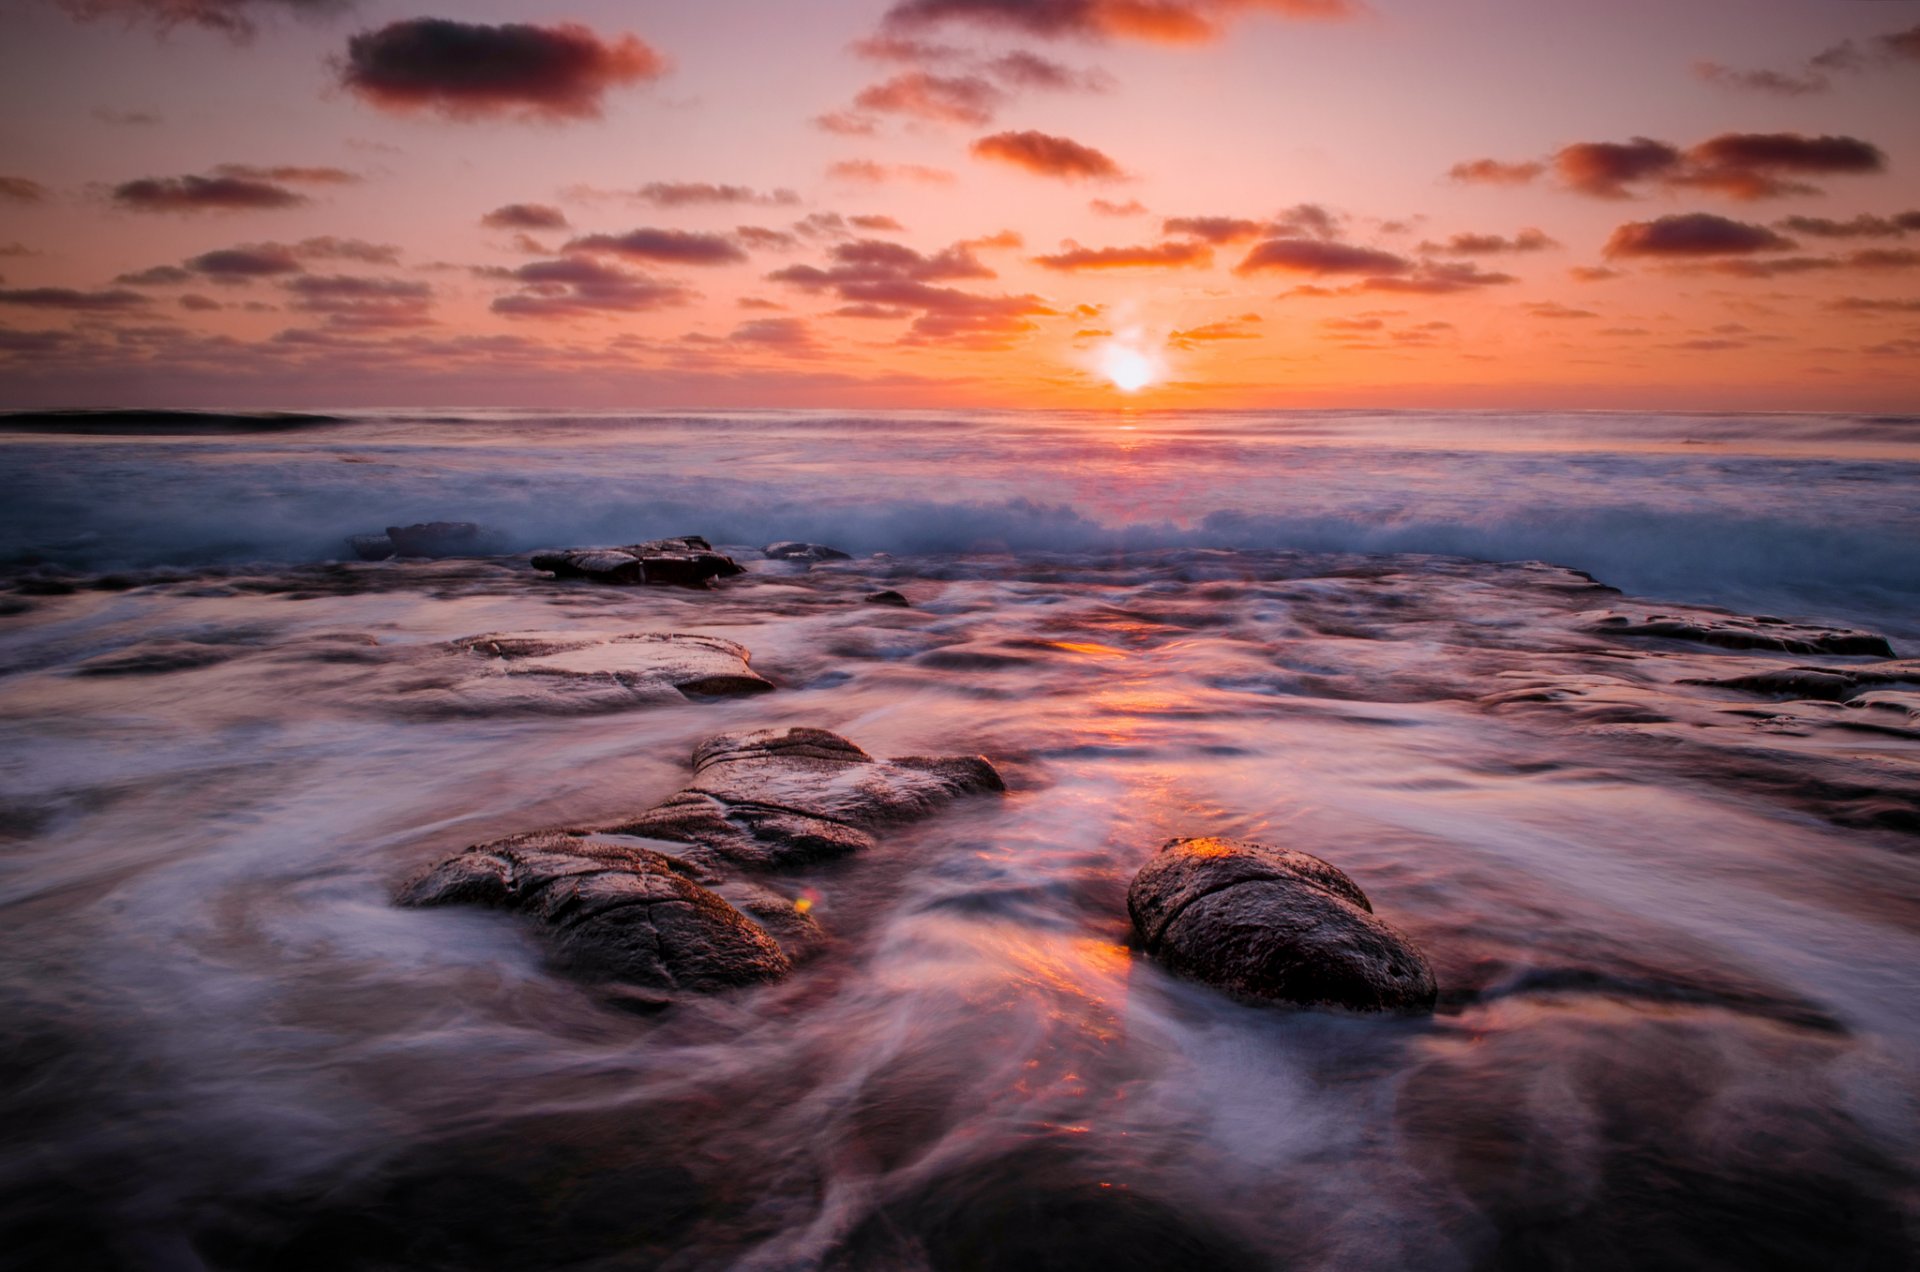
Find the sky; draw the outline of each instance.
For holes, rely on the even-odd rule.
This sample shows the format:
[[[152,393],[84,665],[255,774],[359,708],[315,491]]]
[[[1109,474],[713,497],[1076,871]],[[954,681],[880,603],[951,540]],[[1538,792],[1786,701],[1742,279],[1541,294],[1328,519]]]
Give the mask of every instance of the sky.
[[[423,10],[415,0],[0,0],[0,408],[1275,408],[1920,410],[1920,0],[701,0],[471,1]]]

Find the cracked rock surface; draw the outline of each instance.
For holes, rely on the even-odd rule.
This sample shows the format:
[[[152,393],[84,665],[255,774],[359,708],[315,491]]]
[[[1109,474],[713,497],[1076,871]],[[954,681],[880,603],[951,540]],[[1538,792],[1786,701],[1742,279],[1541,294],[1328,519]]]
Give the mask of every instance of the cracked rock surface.
[[[695,748],[693,784],[636,818],[607,827],[539,832],[481,844],[440,862],[399,889],[400,905],[484,904],[524,913],[547,925],[558,962],[579,974],[670,994],[718,990],[778,979],[790,969],[790,953],[805,954],[824,939],[817,923],[773,890],[750,881],[725,878],[711,889],[698,882],[727,866],[777,869],[842,856],[873,846],[875,828],[919,819],[960,794],[1005,790],[997,771],[981,757],[912,757],[879,760],[841,736],[815,728],[788,728],[719,735]]]

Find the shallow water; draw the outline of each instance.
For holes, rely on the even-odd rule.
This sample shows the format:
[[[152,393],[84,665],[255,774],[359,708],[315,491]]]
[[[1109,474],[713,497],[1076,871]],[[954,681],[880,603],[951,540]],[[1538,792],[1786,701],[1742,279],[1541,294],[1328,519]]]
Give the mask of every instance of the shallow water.
[[[847,421],[786,415],[718,420],[363,420],[262,437],[12,437],[8,540],[28,590],[0,597],[0,1010],[0,1236],[21,1266],[769,1268],[1903,1268],[1916,1251],[1920,1076],[1920,726],[1906,705],[1781,704],[1689,683],[1774,666],[1868,662],[1620,639],[1592,630],[1595,612],[1633,605],[1559,565],[1638,591],[1874,626],[1914,655],[1916,478],[1913,421],[1319,417],[1134,420],[1135,442],[1058,417]],[[811,906],[834,940],[781,985],[636,1014],[550,969],[535,931],[508,914],[393,908],[393,886],[438,856],[505,833],[618,818],[678,789],[694,743],[717,731],[784,724],[831,727],[878,754],[982,752],[1011,787],[886,836],[873,854],[768,880]],[[1337,863],[1430,955],[1443,992],[1436,1015],[1414,1020],[1256,1008],[1170,977],[1128,948],[1125,884],[1166,837],[1197,833],[1282,842]],[[442,640],[507,630],[704,632],[743,643],[777,691],[748,699],[648,702],[623,711],[420,712],[408,679]],[[693,531],[741,544],[812,537],[863,555],[810,570],[766,561],[711,593],[546,582],[523,560],[327,564],[343,534],[447,515],[490,522],[521,547]],[[910,611],[860,604],[879,587],[906,592]]]

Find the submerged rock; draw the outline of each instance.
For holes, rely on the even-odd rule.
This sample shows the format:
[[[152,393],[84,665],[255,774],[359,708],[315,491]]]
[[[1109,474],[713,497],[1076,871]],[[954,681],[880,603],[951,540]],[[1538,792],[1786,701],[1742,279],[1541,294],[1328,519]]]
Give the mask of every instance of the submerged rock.
[[[960,794],[1005,789],[993,767],[982,757],[876,759],[842,737],[821,729],[788,728],[716,736],[695,749],[695,783],[639,817],[613,826],[540,832],[475,846],[440,863],[401,887],[396,899],[403,906],[480,903],[527,913],[550,927],[559,960],[572,971],[653,992],[707,991],[774,980],[826,938],[804,907],[749,879],[719,881],[711,891],[692,878],[722,865],[791,866],[871,847],[873,827],[917,818]]]
[[[717,736],[697,746],[693,756],[695,779],[689,786],[635,819],[605,829],[685,845],[688,857],[706,864],[717,860],[758,868],[791,866],[856,853],[874,844],[871,829],[918,818],[959,795],[1006,789],[995,768],[982,757],[908,757],[877,759],[843,737],[821,729],[798,727]]]
[[[403,526],[388,526],[383,534],[350,536],[348,543],[362,560],[374,561],[392,558],[440,558],[495,555],[501,546],[497,536],[470,522],[430,522]]]
[[[1885,636],[1858,630],[1792,623],[1775,617],[1748,617],[1711,609],[1693,608],[1681,613],[1610,612],[1594,616],[1589,631],[1613,637],[1660,638],[1696,642],[1725,648],[1765,650],[1802,654],[1860,655],[1892,658],[1895,654]]]
[[[634,633],[611,636],[537,632],[477,635],[420,651],[401,650],[390,672],[395,684],[374,687],[384,709],[414,716],[468,716],[595,713],[682,702],[691,697],[739,696],[772,691],[773,685],[748,667],[749,651],[732,641],[705,635]]]
[[[729,556],[716,552],[705,538],[689,535],[612,548],[573,549],[535,554],[531,559],[532,567],[562,578],[578,578],[601,583],[624,585],[645,584],[705,588],[713,578],[730,577],[744,572]]]
[[[767,545],[763,550],[767,558],[784,561],[819,562],[833,560],[850,560],[850,554],[826,545],[794,541],[783,541]]]
[[[609,844],[562,832],[523,836],[476,847],[447,860],[402,887],[397,899],[404,907],[462,903],[490,905],[528,914],[548,926],[558,961],[577,973],[668,992],[706,992],[777,980],[791,967],[777,943],[759,925],[714,893],[686,878],[679,863],[646,848]]]
[[[911,608],[911,603],[902,593],[889,589],[868,594],[863,598],[866,603],[901,608]]]
[[[1176,973],[1246,997],[1308,1005],[1331,1005],[1369,1011],[1422,1011],[1431,1009],[1437,997],[1436,981],[1424,957],[1408,938],[1373,915],[1370,901],[1353,881],[1331,864],[1304,853],[1237,840],[1200,838],[1171,840],[1135,876],[1128,893],[1128,910],[1142,947]]]

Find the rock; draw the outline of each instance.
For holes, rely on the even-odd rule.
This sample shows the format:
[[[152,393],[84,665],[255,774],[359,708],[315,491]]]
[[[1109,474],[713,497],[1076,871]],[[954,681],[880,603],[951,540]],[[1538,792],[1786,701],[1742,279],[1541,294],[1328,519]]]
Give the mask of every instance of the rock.
[[[577,549],[535,554],[531,560],[532,567],[562,578],[580,578],[602,583],[630,585],[645,584],[705,588],[713,578],[742,574],[742,568],[730,558],[713,550],[710,542],[698,536],[683,536],[613,548]]]
[[[1214,838],[1172,839],[1136,874],[1128,893],[1128,909],[1142,947],[1176,973],[1246,997],[1308,1005],[1330,1005],[1370,1011],[1430,1011],[1438,995],[1435,979],[1424,957],[1406,936],[1374,916],[1364,892],[1336,867],[1309,854],[1242,841]]]
[[[543,833],[478,846],[445,861],[403,886],[396,899],[400,905],[418,907],[461,903],[489,905],[527,914],[549,928],[557,961],[575,973],[672,993],[714,991],[777,980],[791,969],[786,955],[762,928],[716,894],[686,878],[680,863],[641,847],[608,844],[565,833]]]
[[[1683,613],[1650,614],[1610,612],[1593,617],[1589,630],[1605,636],[1684,640],[1733,649],[1771,650],[1799,654],[1863,655],[1893,658],[1894,652],[1885,636],[1855,630],[1796,624],[1774,617],[1746,617],[1719,610],[1691,609]]]
[[[907,757],[877,760],[843,737],[817,728],[788,728],[722,735],[703,742],[694,752],[694,782],[637,818],[603,829],[683,845],[683,855],[706,866],[721,862],[760,868],[787,867],[851,854],[873,846],[873,828],[916,819],[959,795],[1006,789],[995,768],[982,757]]]
[[[557,957],[568,969],[637,989],[637,1005],[659,1005],[648,990],[671,995],[773,981],[826,939],[808,909],[751,880],[723,880],[711,891],[693,877],[719,864],[781,867],[842,855],[872,845],[871,828],[920,816],[962,793],[1005,789],[993,766],[980,757],[875,759],[847,740],[822,729],[792,728],[715,736],[695,749],[695,783],[636,819],[610,827],[539,832],[478,845],[445,860],[403,885],[395,899],[403,906],[479,903],[526,913],[550,928]],[[673,851],[669,854],[619,836],[638,837]]]
[[[350,536],[348,543],[362,560],[378,561],[394,557],[413,558],[440,558],[494,555],[500,546],[496,537],[473,522],[431,522],[403,526],[389,526],[382,535]]]
[[[444,716],[594,713],[681,702],[690,697],[737,696],[767,692],[775,686],[749,669],[747,649],[731,641],[704,635],[633,633],[610,636],[536,632],[483,634],[418,651],[397,649],[396,684],[378,686],[379,701],[388,709],[415,716]]]
[[[1680,682],[1787,699],[1845,702],[1876,689],[1902,685],[1920,685],[1920,660],[1903,660],[1861,666],[1828,668],[1810,667],[1780,668],[1732,678],[1695,680]]]
[[[763,550],[766,556],[771,559],[786,561],[818,562],[851,559],[849,553],[824,545],[793,541],[783,541],[767,545]]]
[[[911,603],[904,595],[897,591],[891,590],[883,590],[868,594],[863,598],[866,603],[903,608],[911,608]]]

